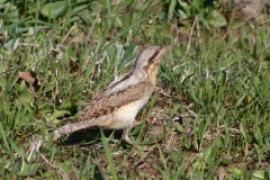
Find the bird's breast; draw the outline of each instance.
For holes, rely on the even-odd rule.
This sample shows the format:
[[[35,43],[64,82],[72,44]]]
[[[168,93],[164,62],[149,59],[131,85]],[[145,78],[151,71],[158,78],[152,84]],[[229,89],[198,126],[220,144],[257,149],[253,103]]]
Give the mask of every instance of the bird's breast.
[[[116,110],[113,114],[113,120],[109,128],[114,129],[120,129],[125,128],[132,125],[134,121],[136,116],[141,108],[147,103],[151,95],[151,94],[144,96],[143,98],[132,102],[128,104],[123,106]]]

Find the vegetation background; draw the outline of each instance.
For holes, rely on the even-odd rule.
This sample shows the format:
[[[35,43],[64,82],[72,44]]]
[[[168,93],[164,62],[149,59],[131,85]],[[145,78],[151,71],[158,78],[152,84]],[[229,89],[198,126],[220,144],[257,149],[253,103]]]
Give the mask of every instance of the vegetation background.
[[[235,0],[125,0],[102,0],[98,1],[82,0],[0,0],[0,168],[1,179],[150,179],[270,179],[269,165],[270,157],[270,42],[269,1]],[[36,154],[29,154],[30,145],[36,135],[45,136],[51,131],[62,124],[67,123],[66,117],[73,117],[91,98],[97,92],[118,75],[126,72],[141,47],[151,45],[177,45],[174,49],[165,56],[160,69],[158,87],[147,106],[137,117],[138,124],[132,129],[132,137],[139,148],[121,143],[118,137],[98,130],[85,132],[71,137],[59,144],[48,142],[42,146]]]

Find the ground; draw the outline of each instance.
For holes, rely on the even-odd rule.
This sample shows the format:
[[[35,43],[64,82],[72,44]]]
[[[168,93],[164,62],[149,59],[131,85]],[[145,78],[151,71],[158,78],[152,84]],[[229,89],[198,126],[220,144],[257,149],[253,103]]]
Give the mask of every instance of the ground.
[[[209,8],[198,9],[196,5],[185,6],[187,19],[184,19],[177,1],[107,1],[98,2],[78,1],[59,1],[55,4],[45,1],[35,2],[3,2],[0,20],[0,165],[0,176],[7,179],[150,179],[266,179],[270,176],[269,166],[270,156],[270,75],[270,38],[269,19],[248,22],[230,18],[230,11],[214,5]],[[104,132],[98,129],[81,132],[56,143],[49,141],[42,145],[37,153],[28,158],[28,152],[32,141],[36,136],[44,137],[61,125],[76,119],[77,114],[97,92],[117,76],[128,71],[140,49],[147,45],[174,45],[174,47],[163,59],[159,70],[157,87],[150,101],[136,118],[137,123],[130,133],[136,145],[132,146],[122,142],[120,138],[121,132]],[[218,22],[204,15],[212,11]]]

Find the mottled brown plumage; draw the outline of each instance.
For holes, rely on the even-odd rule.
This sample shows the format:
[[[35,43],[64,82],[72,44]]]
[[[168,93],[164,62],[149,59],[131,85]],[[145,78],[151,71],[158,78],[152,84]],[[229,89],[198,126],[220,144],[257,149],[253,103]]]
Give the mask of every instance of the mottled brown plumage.
[[[99,97],[95,99],[92,100],[84,109],[81,114],[80,119],[83,120],[94,118],[95,118],[102,115],[106,115],[110,113],[116,109],[122,106],[124,106],[130,103],[131,102],[138,100],[142,98],[144,94],[142,92],[153,89],[153,87],[150,83],[146,82],[140,82],[140,83],[133,85],[128,88],[109,95],[110,96],[106,96],[106,94],[101,93]]]
[[[128,73],[118,78],[112,82],[89,103],[80,114],[79,118],[76,122],[62,126],[54,131],[54,140],[56,140],[63,135],[72,133],[84,129],[96,126],[109,129],[122,129],[131,127],[139,110],[145,105],[150,98],[156,84],[156,77],[161,58],[165,53],[167,49],[157,46],[151,46],[144,49],[137,58],[133,69]]]

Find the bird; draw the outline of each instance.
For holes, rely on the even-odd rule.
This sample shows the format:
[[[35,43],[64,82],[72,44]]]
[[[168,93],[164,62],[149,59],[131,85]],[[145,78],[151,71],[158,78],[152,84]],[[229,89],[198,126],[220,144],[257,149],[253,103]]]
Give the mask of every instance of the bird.
[[[129,133],[135,121],[135,119],[138,113],[147,103],[152,95],[157,82],[157,74],[162,57],[165,55],[169,48],[160,46],[146,46],[141,51],[137,57],[133,66],[130,71],[114,80],[106,87],[97,94],[85,107],[82,111],[78,113],[78,119],[74,122],[69,123],[58,128],[53,131],[53,140],[56,141],[61,137],[67,135],[83,130],[98,127],[103,129],[118,130],[123,130],[122,138],[129,144],[133,144],[129,137]]]

